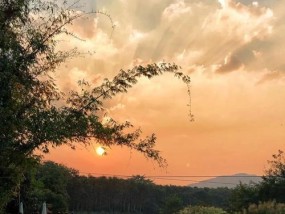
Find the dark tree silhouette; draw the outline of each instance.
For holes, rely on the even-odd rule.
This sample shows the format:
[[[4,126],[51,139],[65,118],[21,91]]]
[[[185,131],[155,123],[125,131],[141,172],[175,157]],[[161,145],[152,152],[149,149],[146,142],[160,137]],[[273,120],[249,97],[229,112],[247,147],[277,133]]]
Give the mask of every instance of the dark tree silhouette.
[[[105,146],[111,146],[115,145],[126,146],[142,153],[148,158],[155,160],[161,166],[165,166],[166,162],[155,148],[156,138],[154,134],[142,139],[140,135],[142,131],[138,129],[132,132],[127,131],[133,125],[128,122],[120,123],[111,119],[106,125],[102,123],[99,116],[105,100],[111,98],[116,94],[125,92],[136,83],[141,76],[151,78],[169,71],[189,85],[190,78],[179,71],[179,67],[174,64],[161,63],[144,66],[137,66],[128,70],[122,70],[111,80],[105,79],[99,87],[95,87],[91,90],[71,91],[70,96],[65,96],[57,87],[55,81],[50,74],[56,72],[56,68],[70,58],[78,56],[77,50],[63,51],[56,49],[58,42],[56,36],[63,34],[75,36],[65,27],[86,14],[74,12],[65,0],[63,6],[57,6],[56,1],[34,0],[1,0],[0,5],[0,142],[0,211],[11,197],[19,191],[19,185],[24,178],[23,174],[36,162],[37,158],[34,153],[37,150],[48,153],[50,146],[56,147],[63,144],[67,144],[73,147],[78,143],[88,144],[93,138]],[[81,81],[81,86],[88,83]]]

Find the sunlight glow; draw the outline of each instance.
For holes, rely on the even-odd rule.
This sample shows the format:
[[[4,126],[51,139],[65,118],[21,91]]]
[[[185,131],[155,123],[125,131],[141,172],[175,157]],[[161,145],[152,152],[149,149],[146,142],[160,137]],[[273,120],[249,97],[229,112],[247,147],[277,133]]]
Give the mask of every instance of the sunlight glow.
[[[226,6],[227,0],[218,0],[222,7],[223,8],[227,7]]]
[[[252,2],[252,5],[257,7],[258,5],[259,7],[259,3],[257,1],[253,1],[255,2]]]
[[[106,153],[105,148],[100,146],[101,147],[97,147],[96,150],[97,155],[102,156]]]

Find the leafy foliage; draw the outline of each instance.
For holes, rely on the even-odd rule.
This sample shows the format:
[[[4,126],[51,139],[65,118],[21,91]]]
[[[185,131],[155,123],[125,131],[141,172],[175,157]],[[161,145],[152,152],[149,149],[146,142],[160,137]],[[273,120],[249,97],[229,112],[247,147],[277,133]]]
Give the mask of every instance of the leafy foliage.
[[[272,155],[273,159],[269,161],[268,160],[269,165],[269,169],[267,171],[266,169],[266,174],[263,178],[263,182],[261,183],[260,190],[260,194],[259,192],[262,201],[270,201],[275,200],[279,202],[285,203],[285,197],[284,193],[285,189],[285,156],[283,151],[279,150],[277,154]]]
[[[180,214],[226,214],[226,213],[223,209],[214,207],[210,207],[196,206],[189,206],[182,209],[182,210],[177,213]]]
[[[178,195],[174,194],[172,195],[171,195],[167,197],[163,206],[160,212],[162,214],[171,214],[175,213],[180,210],[183,206],[183,202],[181,198]]]
[[[248,208],[249,209],[244,209],[242,213],[251,214],[281,214],[285,213],[285,204],[279,203],[274,202],[276,201],[267,201],[269,202],[264,202],[257,204],[250,204]]]
[[[230,209],[233,211],[238,211],[248,207],[250,204],[259,202],[258,201],[258,186],[254,185],[240,184],[233,190],[230,200]]]
[[[161,166],[165,166],[166,162],[155,148],[156,136],[153,134],[145,138],[140,137],[141,132],[140,128],[132,132],[127,131],[133,125],[128,122],[120,123],[111,119],[106,125],[102,123],[99,116],[105,100],[111,98],[117,94],[126,92],[143,76],[149,78],[160,75],[166,72],[170,72],[187,84],[191,83],[190,78],[179,71],[179,67],[174,64],[161,63],[135,67],[129,70],[122,70],[111,80],[105,79],[101,85],[90,90],[72,91],[69,96],[64,95],[57,87],[52,75],[60,64],[72,57],[80,55],[76,48],[68,51],[57,50],[58,42],[57,37],[62,34],[76,36],[67,30],[67,26],[77,19],[87,14],[70,9],[74,6],[68,5],[66,0],[61,8],[55,1],[35,0],[2,0],[0,4],[0,134],[0,177],[1,181],[0,192],[0,211],[5,205],[11,196],[18,192],[20,183],[24,179],[23,174],[31,169],[31,165],[35,163],[38,157],[34,156],[35,151],[49,152],[50,145],[54,147],[65,144],[75,147],[76,143],[89,144],[93,139],[105,146],[111,146],[115,145],[126,146],[142,153],[148,158],[155,160]]]
[[[256,208],[256,213],[266,213],[266,211],[261,211],[267,209],[271,209],[268,207],[274,207],[276,203],[274,202],[281,203],[285,203],[285,198],[284,194],[285,186],[285,157],[283,151],[279,150],[277,154],[274,154],[272,160],[268,161],[269,165],[269,169],[267,170],[265,175],[261,183],[249,185],[245,185],[241,184],[234,189],[231,198],[231,210],[234,211],[246,210],[249,209],[250,212]],[[257,204],[260,202],[265,202],[260,204],[260,206],[254,205],[252,204]]]

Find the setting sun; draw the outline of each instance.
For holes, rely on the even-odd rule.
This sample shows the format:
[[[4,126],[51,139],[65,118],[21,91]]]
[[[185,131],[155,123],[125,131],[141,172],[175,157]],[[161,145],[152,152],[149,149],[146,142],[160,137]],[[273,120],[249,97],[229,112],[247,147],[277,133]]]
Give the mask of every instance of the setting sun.
[[[96,150],[97,155],[102,156],[106,153],[105,148],[100,146],[101,147],[97,147]]]

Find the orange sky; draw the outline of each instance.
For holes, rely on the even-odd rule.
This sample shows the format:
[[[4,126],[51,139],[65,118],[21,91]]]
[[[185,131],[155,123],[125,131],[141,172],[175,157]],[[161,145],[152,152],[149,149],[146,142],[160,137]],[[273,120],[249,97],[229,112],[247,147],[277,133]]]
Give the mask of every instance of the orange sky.
[[[191,76],[192,110],[195,117],[195,123],[189,123],[187,87],[180,81],[175,79],[170,75],[161,76],[151,80],[143,79],[127,94],[119,95],[105,105],[109,116],[121,121],[128,120],[143,130],[145,134],[157,133],[158,139],[157,147],[169,163],[167,170],[158,168],[156,164],[134,151],[115,147],[108,150],[108,156],[99,157],[95,154],[96,142],[88,149],[80,147],[75,151],[63,146],[54,150],[44,158],[53,160],[84,172],[91,172],[101,174],[140,175],[227,175],[243,172],[262,175],[267,162],[278,149],[285,149],[285,80],[284,76],[285,34],[284,4],[276,0],[242,1],[228,0],[211,1],[193,0],[84,0],[83,5],[88,9],[107,11],[116,27],[113,33],[110,20],[104,15],[93,16],[77,21],[71,28],[84,42],[71,38],[61,44],[61,48],[79,47],[82,52],[95,51],[93,55],[71,60],[60,68],[56,76],[60,88],[65,91],[76,87],[76,82],[83,78],[96,85],[105,77],[111,78],[122,68],[130,68],[134,65],[160,61],[174,62],[182,66],[182,71]],[[187,185],[190,181],[181,182],[177,181],[155,180],[157,183]]]

